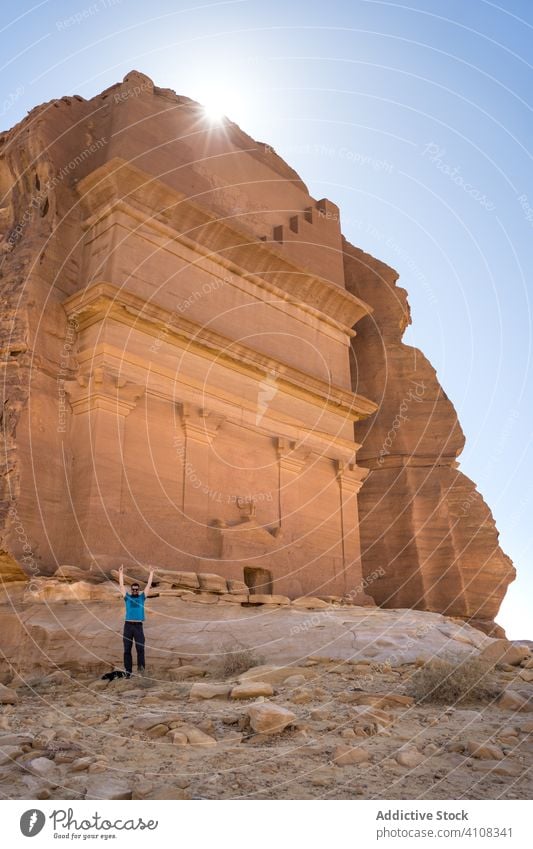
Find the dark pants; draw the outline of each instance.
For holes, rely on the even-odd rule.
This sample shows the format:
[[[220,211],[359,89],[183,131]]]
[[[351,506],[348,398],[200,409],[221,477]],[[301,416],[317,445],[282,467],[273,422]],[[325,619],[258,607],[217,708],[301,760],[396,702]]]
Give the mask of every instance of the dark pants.
[[[143,623],[139,621],[130,621],[126,620],[124,623],[123,637],[124,649],[124,665],[126,672],[132,673],[132,644],[134,639],[137,653],[137,665],[139,670],[144,669],[145,665],[145,656],[144,652],[145,646],[145,639],[143,629]]]

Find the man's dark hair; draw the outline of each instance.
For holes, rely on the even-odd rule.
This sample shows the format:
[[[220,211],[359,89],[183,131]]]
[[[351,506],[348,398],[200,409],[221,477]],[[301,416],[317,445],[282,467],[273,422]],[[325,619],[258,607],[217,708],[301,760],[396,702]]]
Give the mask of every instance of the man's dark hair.
[[[138,589],[140,588],[138,583],[135,583],[131,585],[131,589]]]

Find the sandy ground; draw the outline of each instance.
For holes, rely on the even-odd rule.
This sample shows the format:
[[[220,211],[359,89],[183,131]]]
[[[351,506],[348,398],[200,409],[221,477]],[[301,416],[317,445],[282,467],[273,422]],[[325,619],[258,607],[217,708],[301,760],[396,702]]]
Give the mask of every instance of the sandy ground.
[[[93,676],[59,673],[30,677],[17,686],[17,703],[0,707],[0,796],[9,799],[146,798],[223,799],[531,799],[532,793],[533,713],[502,710],[493,703],[463,706],[382,704],[387,719],[376,725],[361,723],[361,694],[406,694],[415,666],[409,663],[391,669],[379,664],[308,660],[298,669],[287,668],[284,681],[275,681],[267,701],[288,708],[296,717],[282,733],[256,734],[249,724],[248,711],[257,698],[239,701],[224,696],[194,701],[189,694],[194,683],[236,683],[218,672],[186,666],[173,671],[173,680],[149,677],[103,682]],[[518,670],[496,672],[501,686],[533,692],[533,685],[517,681]],[[338,766],[334,759],[347,750],[357,749],[362,762]],[[191,728],[203,732],[202,745],[184,742]],[[483,757],[471,756],[473,744],[490,745]],[[396,759],[401,748],[417,765],[401,765]]]

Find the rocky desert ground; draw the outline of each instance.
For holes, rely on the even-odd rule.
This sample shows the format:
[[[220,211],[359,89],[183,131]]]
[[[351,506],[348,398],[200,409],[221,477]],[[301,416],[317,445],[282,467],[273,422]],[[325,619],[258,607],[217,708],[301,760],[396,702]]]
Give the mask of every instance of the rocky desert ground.
[[[491,639],[474,628],[441,615],[417,611],[346,608],[330,604],[314,610],[279,604],[253,606],[161,596],[150,600],[150,614],[146,623],[148,665],[145,676],[103,681],[105,669],[120,668],[122,603],[111,586],[99,601],[51,600],[3,600],[1,617],[4,653],[0,694],[0,792],[2,798],[81,799],[380,799],[509,799],[532,798],[531,755],[533,751],[533,657],[529,647]],[[417,676],[443,656],[461,665],[482,656],[487,667],[488,695],[459,703],[453,695],[445,702],[418,701]]]

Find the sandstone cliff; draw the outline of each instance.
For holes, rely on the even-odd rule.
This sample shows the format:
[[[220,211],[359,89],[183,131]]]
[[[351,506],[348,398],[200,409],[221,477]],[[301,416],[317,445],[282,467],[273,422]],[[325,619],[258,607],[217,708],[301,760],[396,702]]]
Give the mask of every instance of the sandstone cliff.
[[[2,468],[0,498],[0,571],[4,581],[51,574],[59,563],[91,564],[95,549],[86,529],[101,541],[113,567],[121,557],[184,567],[182,540],[189,537],[168,494],[177,500],[186,480],[176,480],[174,447],[170,439],[178,417],[162,404],[163,384],[156,386],[149,406],[144,398],[128,420],[140,430],[148,420],[155,439],[128,447],[133,474],[111,493],[124,459],[124,442],[108,443],[102,471],[80,511],[93,459],[80,457],[86,438],[78,423],[77,443],[63,437],[72,425],[72,400],[81,409],[99,379],[95,408],[119,407],[126,417],[135,403],[118,395],[143,395],[100,360],[94,373],[87,370],[99,354],[76,346],[76,319],[67,318],[68,303],[101,280],[148,302],[131,323],[145,331],[155,307],[175,308],[178,258],[169,251],[178,238],[175,221],[189,216],[195,236],[204,251],[210,256],[229,218],[233,242],[223,260],[248,258],[268,292],[254,314],[262,331],[267,302],[285,324],[273,329],[284,338],[282,377],[293,376],[286,407],[280,379],[265,414],[250,413],[252,426],[265,428],[270,413],[277,415],[276,428],[294,414],[315,436],[328,428],[336,434],[336,419],[321,416],[318,427],[303,413],[302,350],[310,351],[292,331],[306,307],[307,333],[326,326],[326,334],[308,339],[330,340],[331,352],[319,351],[331,372],[308,381],[313,388],[327,378],[334,405],[359,406],[356,440],[362,444],[357,461],[370,470],[357,497],[366,470],[353,466],[350,418],[321,474],[300,489],[302,477],[314,473],[315,461],[281,430],[269,432],[266,495],[258,522],[244,521],[249,556],[273,557],[277,545],[291,570],[287,551],[307,564],[321,532],[335,582],[358,562],[357,500],[366,591],[382,606],[417,608],[461,617],[489,631],[514,570],[499,546],[492,515],[472,482],[456,469],[464,438],[452,406],[424,355],[400,341],[410,315],[405,295],[390,268],[339,239],[338,216],[328,200],[312,200],[299,176],[270,149],[229,123],[220,140],[198,133],[196,105],[135,72],[91,100],[69,96],[35,108],[20,124],[0,136],[0,290],[2,298]],[[203,277],[179,294],[194,319],[212,325],[199,308],[230,317],[227,274],[202,301]],[[198,439],[197,468],[203,470],[205,447],[218,433],[218,423],[206,434],[202,398],[200,424],[180,408],[191,443]],[[109,341],[126,350],[115,329],[136,304],[115,300],[101,309]],[[218,548],[197,532],[187,556],[191,562],[219,557]],[[161,311],[159,334],[152,341],[160,364],[172,327]],[[270,376],[266,349],[254,352],[255,381],[248,394],[257,393],[258,365]],[[313,564],[314,594],[327,592],[323,561]],[[323,500],[301,519],[302,494],[319,491]],[[354,323],[352,389],[343,344]],[[234,505],[227,502],[217,515],[218,528],[232,528]],[[300,575],[292,575],[288,594],[310,592]],[[200,267],[195,258],[178,281],[185,286]],[[244,377],[230,388],[244,411]],[[156,469],[161,490],[147,492],[147,479]],[[132,553],[126,546],[141,527],[142,546]],[[89,342],[93,305],[83,305]],[[211,485],[199,508],[212,520],[205,503],[215,491]],[[340,511],[329,507],[340,482]],[[130,349],[130,362],[138,364],[141,349]],[[315,535],[299,540],[306,521]],[[100,520],[98,497],[109,500]],[[251,285],[244,272],[235,289]],[[249,460],[253,467],[256,443],[250,441]],[[115,421],[108,422],[110,439],[116,437]],[[156,265],[167,251],[170,258],[166,267]],[[134,214],[143,219],[130,233]],[[157,233],[147,231],[157,216]],[[107,538],[103,526],[111,514]],[[167,528],[175,537],[162,540]]]
[[[380,606],[438,611],[466,619],[491,634],[497,632],[492,623],[515,571],[510,560],[500,548],[493,516],[473,482],[457,469],[457,460],[466,442],[454,408],[439,383],[434,369],[421,351],[401,342],[404,331],[411,320],[406,290],[396,285],[397,272],[345,241],[344,254],[347,288],[373,306],[374,312],[360,321],[353,340],[353,388],[380,403],[377,414],[356,425],[356,438],[362,445],[357,459],[370,470],[359,497],[363,570],[368,576],[380,563],[386,572],[367,589]]]

